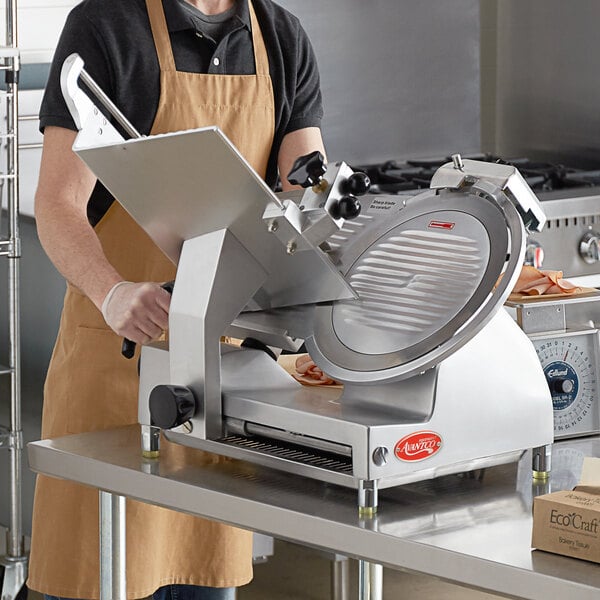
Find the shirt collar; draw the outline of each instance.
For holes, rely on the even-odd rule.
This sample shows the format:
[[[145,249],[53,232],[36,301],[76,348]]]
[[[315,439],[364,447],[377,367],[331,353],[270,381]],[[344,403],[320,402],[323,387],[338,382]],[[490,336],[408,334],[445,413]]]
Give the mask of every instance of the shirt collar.
[[[190,29],[194,27],[190,19],[186,14],[184,8],[180,5],[179,0],[163,0],[163,4],[166,21],[169,32],[173,32]],[[248,4],[248,0],[236,0],[238,5],[238,11],[235,17],[242,23],[242,25],[250,31],[251,30],[249,9]]]

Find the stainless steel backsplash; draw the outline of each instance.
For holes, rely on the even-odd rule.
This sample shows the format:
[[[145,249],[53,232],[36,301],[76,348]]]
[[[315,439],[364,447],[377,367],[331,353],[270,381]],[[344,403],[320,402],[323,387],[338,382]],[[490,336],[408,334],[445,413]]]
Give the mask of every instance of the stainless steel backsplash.
[[[496,143],[497,153],[508,156],[525,155],[587,166],[597,166],[600,162],[600,39],[597,31],[600,18],[600,1],[592,0],[501,0],[497,2],[497,80]]]
[[[299,17],[310,37],[316,52],[321,75],[325,113],[322,129],[330,158],[363,163],[395,158],[440,156],[455,151],[480,151],[479,0],[289,0],[278,1]]]

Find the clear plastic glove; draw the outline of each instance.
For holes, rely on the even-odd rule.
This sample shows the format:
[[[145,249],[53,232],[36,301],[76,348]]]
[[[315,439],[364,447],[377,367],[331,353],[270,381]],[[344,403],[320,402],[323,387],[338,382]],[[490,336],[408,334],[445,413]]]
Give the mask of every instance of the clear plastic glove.
[[[157,283],[147,282],[140,283],[126,282],[120,282],[111,289],[105,298],[102,307],[102,313],[106,322],[115,333],[132,341],[141,344],[145,344],[159,337],[168,326],[168,317],[171,295]]]

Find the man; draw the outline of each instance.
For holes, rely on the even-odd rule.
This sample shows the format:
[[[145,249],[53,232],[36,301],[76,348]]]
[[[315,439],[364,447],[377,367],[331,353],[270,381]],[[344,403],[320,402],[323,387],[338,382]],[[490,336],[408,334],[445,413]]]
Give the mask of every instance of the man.
[[[85,0],[71,12],[59,43],[40,115],[44,146],[36,204],[38,235],[50,258],[68,281],[61,326],[46,380],[42,434],[46,438],[137,423],[137,361],[127,361],[119,355],[122,336],[141,344],[154,340],[168,324],[169,296],[159,284],[174,277],[174,268],[71,150],[77,132],[60,94],[59,75],[63,60],[74,51],[81,54],[88,72],[143,135],[214,125],[220,126],[258,173],[273,185],[279,169],[284,189],[291,188],[285,177],[297,157],[323,148],[319,127],[322,113],[318,75],[312,49],[296,18],[268,0]],[[248,532],[128,500],[127,505],[127,597],[222,599],[233,597],[233,589],[251,579],[251,537]],[[99,597],[97,492],[75,484],[39,476],[36,490],[28,586],[49,596],[90,599]],[[219,458],[164,442],[161,461],[218,462]]]

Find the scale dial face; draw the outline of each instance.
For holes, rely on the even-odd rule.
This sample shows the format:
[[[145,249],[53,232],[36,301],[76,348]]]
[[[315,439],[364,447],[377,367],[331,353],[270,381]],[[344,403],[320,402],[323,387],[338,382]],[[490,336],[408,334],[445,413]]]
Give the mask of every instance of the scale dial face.
[[[554,412],[554,424],[555,438],[569,437],[591,433],[599,430],[597,384],[597,329],[589,332],[580,332],[576,334],[559,334],[550,338],[532,340],[546,377],[551,392]]]

